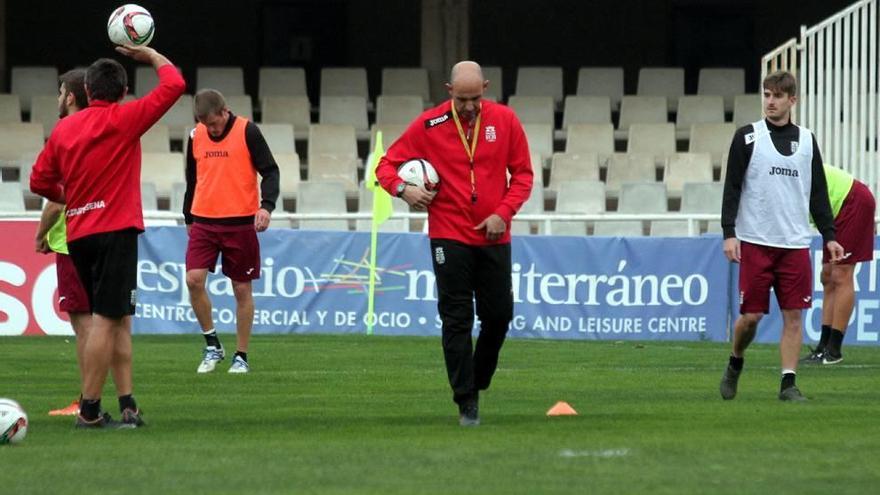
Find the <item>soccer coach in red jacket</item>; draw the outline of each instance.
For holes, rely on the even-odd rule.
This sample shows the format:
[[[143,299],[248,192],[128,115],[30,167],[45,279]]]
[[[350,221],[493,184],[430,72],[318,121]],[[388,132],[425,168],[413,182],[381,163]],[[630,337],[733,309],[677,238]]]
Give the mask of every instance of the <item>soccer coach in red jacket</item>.
[[[442,322],[442,341],[448,376],[460,414],[459,421],[462,426],[479,425],[478,392],[489,387],[513,312],[511,273],[510,224],[513,216],[530,195],[533,176],[526,136],[518,117],[507,107],[481,98],[490,81],[484,81],[480,65],[464,60],[453,67],[447,88],[451,99],[421,114],[391,146],[377,168],[377,179],[388,192],[402,199],[415,209],[428,211],[429,234],[439,298],[438,309]],[[397,176],[397,167],[412,158],[426,159],[435,167],[440,178],[440,189],[430,193],[421,187],[405,183]],[[475,350],[471,338],[474,320],[474,298],[481,327]]]

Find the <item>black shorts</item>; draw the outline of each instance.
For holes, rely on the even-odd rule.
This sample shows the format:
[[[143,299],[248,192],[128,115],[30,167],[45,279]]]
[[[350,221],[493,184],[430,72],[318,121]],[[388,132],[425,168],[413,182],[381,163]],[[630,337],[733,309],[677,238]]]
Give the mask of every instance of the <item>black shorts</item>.
[[[138,236],[140,232],[134,228],[126,230],[95,234],[78,239],[69,243],[69,251],[87,295],[92,313],[111,318],[121,318],[135,313],[138,249]]]

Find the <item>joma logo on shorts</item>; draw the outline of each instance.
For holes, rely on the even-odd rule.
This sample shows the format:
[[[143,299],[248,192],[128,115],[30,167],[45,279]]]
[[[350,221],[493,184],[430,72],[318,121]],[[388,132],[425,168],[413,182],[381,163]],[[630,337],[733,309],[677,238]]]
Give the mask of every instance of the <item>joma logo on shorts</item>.
[[[799,177],[799,173],[796,169],[792,169],[774,166],[770,169],[769,175],[777,175],[795,177]]]

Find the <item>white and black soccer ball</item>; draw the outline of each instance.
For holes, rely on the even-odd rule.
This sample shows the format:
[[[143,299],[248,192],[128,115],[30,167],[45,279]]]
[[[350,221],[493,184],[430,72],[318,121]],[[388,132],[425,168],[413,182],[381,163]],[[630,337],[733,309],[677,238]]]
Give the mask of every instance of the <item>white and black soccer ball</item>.
[[[26,413],[19,403],[11,399],[5,398],[0,398],[0,445],[20,443],[25,437],[28,425],[28,419]]]
[[[410,184],[423,187],[428,191],[433,191],[438,189],[440,182],[439,175],[431,163],[423,159],[412,159],[403,163],[398,170],[398,175],[401,179]]]
[[[126,4],[112,11],[108,21],[107,30],[110,40],[117,45],[126,45],[145,46],[149,44],[153,37],[155,29],[153,18],[145,8],[135,4]]]

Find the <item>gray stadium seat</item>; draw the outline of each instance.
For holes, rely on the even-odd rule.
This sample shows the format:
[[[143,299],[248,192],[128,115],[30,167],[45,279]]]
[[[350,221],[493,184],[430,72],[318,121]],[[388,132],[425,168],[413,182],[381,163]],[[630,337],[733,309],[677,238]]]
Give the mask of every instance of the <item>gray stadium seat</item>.
[[[702,124],[693,126],[689,143],[689,152],[706,152],[711,153],[714,167],[721,167],[721,156],[729,150],[736,128],[734,124],[730,123],[718,123],[716,124]]]
[[[25,202],[22,187],[19,183],[13,182],[0,182],[0,211],[7,212],[25,212]],[[28,182],[27,178],[22,182]]]
[[[724,112],[734,111],[734,97],[744,93],[745,83],[745,71],[741,68],[704,68],[699,71],[698,92],[699,95],[717,95],[723,97],[724,103]]]
[[[605,211],[605,184],[598,181],[570,181],[560,185],[557,195],[555,213],[584,214],[601,213]],[[587,221],[557,221],[552,224],[552,235],[564,235],[585,236],[587,232]]]
[[[664,124],[634,124],[630,127],[627,148],[627,153],[650,153],[654,155],[658,164],[664,162],[666,157],[676,152],[675,128],[674,124],[668,123]]]
[[[371,127],[370,138],[370,142],[369,149],[371,153],[375,148],[377,132],[381,130],[383,134],[383,150],[387,150],[400,136],[408,126],[404,124],[375,124]]]
[[[328,155],[344,156],[353,159],[357,159],[357,142],[354,127],[349,125],[312,124],[309,128],[308,149],[308,159],[310,162],[313,156]]]
[[[193,127],[195,122],[193,104],[193,95],[183,94],[161,118],[158,122],[168,127],[170,136],[183,136],[186,130]]]
[[[376,124],[389,124],[408,125],[423,112],[424,103],[421,97],[415,96],[406,96],[384,95],[377,96],[376,107]]]
[[[407,223],[405,218],[389,218],[379,226],[379,232],[408,232]],[[359,212],[364,213],[368,213],[372,212],[373,204],[373,191],[362,186],[359,190]],[[397,212],[401,212],[408,211],[408,206],[403,200],[392,197],[392,211]],[[371,231],[372,227],[372,219],[360,219],[356,221],[356,231]]]
[[[156,123],[140,138],[142,152],[157,152],[166,153],[170,152],[170,141],[168,126]]]
[[[298,213],[347,213],[346,198],[344,185],[334,181],[314,181],[310,180],[300,183],[296,203]],[[329,219],[325,220],[299,220],[299,228],[306,230],[348,230],[348,221],[343,219]]]
[[[693,183],[685,183],[683,189],[681,207],[681,212],[688,213],[710,213],[720,215],[723,195],[723,182],[695,182]],[[720,233],[722,229],[718,220],[708,222],[707,232],[712,233]]]
[[[59,119],[59,106],[57,96],[33,96],[31,100],[30,111],[30,122],[34,123],[38,123],[42,125],[44,130],[44,137],[48,138]]]
[[[340,68],[326,67],[321,69],[321,79],[320,96],[358,96],[363,97],[366,102],[369,98],[366,69],[361,67],[353,68]]]
[[[619,195],[624,183],[633,182],[652,182],[656,181],[656,168],[654,155],[649,153],[614,153],[608,161],[606,179],[606,194],[613,198]]]
[[[668,211],[667,194],[665,184],[654,182],[632,182],[623,184],[617,211],[621,213],[663,213]],[[616,235],[609,233],[610,227],[616,227],[618,231],[617,235],[636,236],[643,235],[642,221],[628,221],[614,222],[604,227],[602,235]],[[597,230],[601,227],[597,223]]]
[[[248,120],[253,121],[253,103],[251,97],[248,95],[236,95],[228,96],[224,95],[228,108],[236,115],[247,118]]]
[[[669,196],[675,198],[681,196],[685,183],[694,182],[712,182],[713,176],[713,169],[710,153],[676,153],[669,156],[666,165],[664,173],[664,180]]]
[[[722,96],[683,96],[679,99],[678,110],[676,116],[676,137],[679,139],[689,139],[691,127],[693,125],[707,123],[724,123],[724,105]]]
[[[521,123],[526,124],[545,124],[554,125],[554,102],[552,96],[528,96],[514,95],[509,98],[508,106],[513,109]]]
[[[536,186],[532,188],[529,197],[519,210],[518,214],[539,214],[544,213],[544,188]],[[533,222],[525,220],[519,220],[514,216],[510,227],[512,235],[531,235],[534,224],[538,234],[543,233],[543,225],[539,222]]]
[[[489,85],[484,93],[484,97],[499,102],[503,100],[503,75],[502,68],[498,66],[482,66],[483,78],[489,81]]]
[[[579,96],[606,96],[610,98],[610,102],[612,110],[619,110],[624,93],[624,70],[620,67],[581,67],[578,73],[578,83],[576,93]]]
[[[734,101],[733,122],[737,129],[741,127],[755,122],[763,118],[762,99],[762,95],[758,94],[745,94],[735,96]]]
[[[614,153],[615,148],[614,139],[614,130],[612,124],[573,124],[568,127],[566,139],[565,152],[569,154],[584,154],[595,153],[599,155],[600,165],[604,163],[610,155]]]
[[[46,66],[19,66],[11,68],[11,85],[10,92],[19,96],[22,109],[24,112],[29,113],[31,100],[32,96],[58,96],[59,86],[60,86],[58,70],[54,67]]]
[[[20,97],[16,94],[0,94],[0,123],[18,123],[22,121],[21,116],[22,104],[21,106]]]
[[[566,96],[565,102],[562,127],[567,130],[569,126],[576,124],[609,124],[612,122],[611,117],[611,105],[610,98],[606,96]]]
[[[367,103],[365,98],[358,96],[321,96],[320,101],[320,105],[319,124],[350,125],[360,134],[366,135],[369,128],[367,113]]]
[[[183,153],[175,152],[168,153],[146,152],[142,152],[141,179],[144,182],[152,182],[156,188],[156,192],[159,197],[171,197],[174,182],[185,182],[185,159]]]
[[[295,199],[301,180],[301,166],[299,156],[295,153],[286,152],[276,153],[273,150],[273,156],[279,168],[280,176],[280,182],[279,186],[281,199]],[[276,204],[276,209],[281,209],[281,204]]]
[[[381,84],[381,94],[388,96],[418,96],[425,102],[431,102],[429,79],[427,69],[419,67],[410,67],[408,68],[383,68],[381,75],[382,79]]]
[[[145,211],[158,211],[158,198],[156,185],[152,182],[146,181],[142,181],[140,186],[142,209]]]
[[[548,191],[557,192],[561,184],[571,181],[599,181],[599,162],[598,155],[594,153],[584,154],[571,154],[555,153],[552,157],[550,172],[550,179],[547,186]]]
[[[196,77],[196,86],[197,90],[206,89],[214,89],[220,92],[226,97],[245,95],[244,79],[242,67],[198,67]]]
[[[303,97],[308,98],[305,69],[300,67],[261,67],[259,70],[259,80],[258,97],[262,103],[266,97]]]
[[[557,106],[561,104],[563,99],[563,71],[561,67],[550,67],[546,66],[542,67],[518,67],[515,96],[551,96]]]
[[[261,123],[284,124],[289,124],[293,126],[295,139],[305,139],[308,135],[308,129],[311,124],[310,103],[308,97],[304,96],[265,96],[261,98]]]
[[[186,189],[186,182],[175,182],[172,186],[172,190],[169,203],[169,210],[172,212],[178,213],[182,212],[183,208]]]
[[[341,183],[344,187],[347,194],[355,196],[358,189],[357,166],[358,164],[357,159],[343,156],[320,154],[309,159],[308,172],[308,181],[333,181]]]
[[[263,123],[258,126],[266,141],[270,149],[273,154],[282,153],[296,153],[294,142],[294,130],[292,125],[288,124],[275,124]]]
[[[673,67],[660,67],[656,68],[644,68],[640,69],[637,90],[637,94],[641,96],[662,96],[667,98],[667,110],[672,113],[677,107],[677,102],[678,98],[684,95],[684,79],[685,73],[683,68]]]
[[[24,156],[37,154],[42,150],[44,142],[43,133],[44,135],[43,125],[35,123],[0,123],[0,166],[18,166],[18,163]]]
[[[624,96],[622,100],[618,129],[615,133],[615,138],[620,139],[626,139],[631,125],[636,124],[660,124],[668,122],[667,115],[667,102],[665,98],[660,96]]]
[[[553,152],[553,126],[550,124],[522,124],[528,141],[529,152],[540,154],[542,159],[542,164],[552,156]]]

